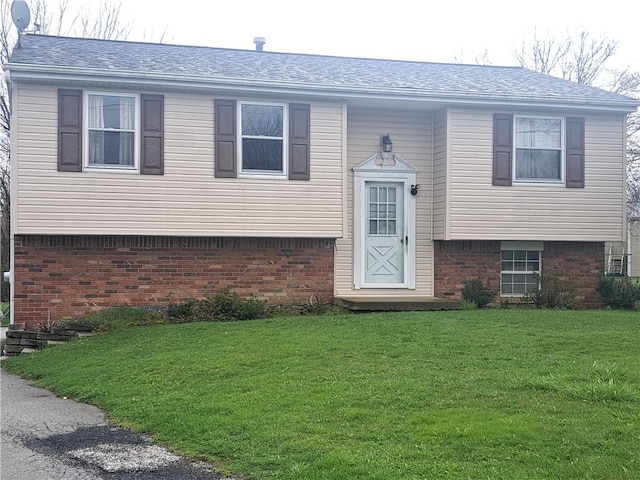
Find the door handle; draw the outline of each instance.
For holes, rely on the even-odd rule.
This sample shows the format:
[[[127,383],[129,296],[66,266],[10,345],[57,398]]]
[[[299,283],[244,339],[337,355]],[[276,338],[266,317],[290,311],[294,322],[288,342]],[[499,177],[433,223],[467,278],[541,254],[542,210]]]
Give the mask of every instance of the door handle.
[[[401,239],[401,243],[404,244],[406,243],[408,246],[408,236],[405,236],[404,239]]]

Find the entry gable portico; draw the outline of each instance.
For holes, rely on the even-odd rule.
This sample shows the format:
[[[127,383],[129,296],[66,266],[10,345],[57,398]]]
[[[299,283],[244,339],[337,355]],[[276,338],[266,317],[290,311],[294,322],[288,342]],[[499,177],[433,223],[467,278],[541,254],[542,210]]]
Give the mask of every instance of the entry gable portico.
[[[415,238],[416,234],[415,221],[416,212],[415,197],[411,190],[416,188],[417,169],[397,155],[381,152],[373,155],[353,168],[354,174],[354,289],[375,288],[415,289]]]

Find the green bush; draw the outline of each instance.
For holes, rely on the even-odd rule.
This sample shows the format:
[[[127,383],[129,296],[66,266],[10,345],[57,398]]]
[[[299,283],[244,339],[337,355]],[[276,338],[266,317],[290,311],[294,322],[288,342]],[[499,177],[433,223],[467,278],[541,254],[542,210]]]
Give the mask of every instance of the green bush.
[[[612,309],[633,309],[636,302],[640,300],[640,284],[634,284],[629,277],[615,277],[603,275],[599,277],[596,290],[601,296],[605,304]]]
[[[252,297],[244,299],[240,297],[237,293],[223,288],[222,290],[208,298],[200,300],[189,300],[179,304],[174,304],[170,305],[167,311],[167,316],[172,323],[206,321],[227,322],[225,321],[248,320],[269,317],[268,310],[265,302]]]
[[[173,323],[180,323],[189,322],[191,318],[193,311],[193,307],[196,303],[196,300],[191,299],[178,303],[172,303],[168,306],[166,314],[169,320]]]
[[[464,287],[462,291],[462,297],[464,301],[473,303],[479,308],[483,308],[493,300],[497,294],[497,292],[485,286],[481,278],[474,278],[476,279],[469,280],[464,283]]]
[[[525,296],[524,300],[532,303],[537,308],[547,308],[551,309],[558,308],[573,309],[576,307],[575,298],[575,287],[567,282],[560,280],[555,272],[547,272],[539,273],[535,274],[538,281],[539,287]]]

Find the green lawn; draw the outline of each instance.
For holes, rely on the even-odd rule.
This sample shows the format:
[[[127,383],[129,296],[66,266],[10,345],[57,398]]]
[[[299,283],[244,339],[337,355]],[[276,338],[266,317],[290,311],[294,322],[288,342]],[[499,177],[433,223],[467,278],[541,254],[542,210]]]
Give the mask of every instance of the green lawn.
[[[513,310],[392,313],[286,318],[230,323],[193,323],[121,330],[51,348],[36,354],[3,360],[3,368],[39,379],[38,384],[63,395],[101,406],[115,422],[154,436],[156,440],[184,454],[207,458],[227,471],[253,479],[510,479],[640,479],[640,316],[638,312]]]

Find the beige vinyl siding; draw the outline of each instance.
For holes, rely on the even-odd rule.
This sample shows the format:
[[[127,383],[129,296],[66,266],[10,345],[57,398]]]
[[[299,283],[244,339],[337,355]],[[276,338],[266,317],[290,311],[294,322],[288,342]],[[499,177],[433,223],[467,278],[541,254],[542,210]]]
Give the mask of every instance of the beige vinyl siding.
[[[33,85],[18,85],[17,124],[21,126],[15,151],[19,159],[16,181],[18,186],[16,234],[111,234],[335,238],[342,235],[342,108],[340,103],[320,102],[311,104],[311,181],[274,180],[253,178],[219,179],[214,177],[214,133],[213,95],[165,93],[165,173],[161,176],[134,173],[85,171],[80,173],[57,172],[57,88]]]
[[[335,273],[336,295],[347,296],[378,296],[382,295],[403,296],[419,296],[432,295],[433,289],[431,226],[431,209],[432,131],[431,112],[397,111],[385,109],[350,108],[347,120],[347,193],[345,208],[347,212],[344,238],[336,240],[336,268]],[[417,197],[416,214],[416,290],[390,289],[354,289],[353,270],[353,236],[354,232],[353,205],[353,167],[380,151],[380,135],[389,133],[393,141],[393,152],[418,169],[417,181],[421,186]]]
[[[447,110],[443,109],[434,114],[434,147],[433,151],[434,159],[433,200],[434,239],[443,239],[447,230],[447,224],[448,220],[447,209],[448,180],[449,144],[447,135],[448,129],[448,117]]]
[[[483,110],[451,109],[450,134],[449,221],[445,231],[445,239],[483,239],[573,241],[621,241],[624,237],[624,119],[617,115],[589,114],[579,116],[585,116],[585,188],[566,188],[562,186],[527,185],[517,184],[499,187],[492,184],[493,112]],[[517,114],[531,114],[531,112],[511,112]]]

